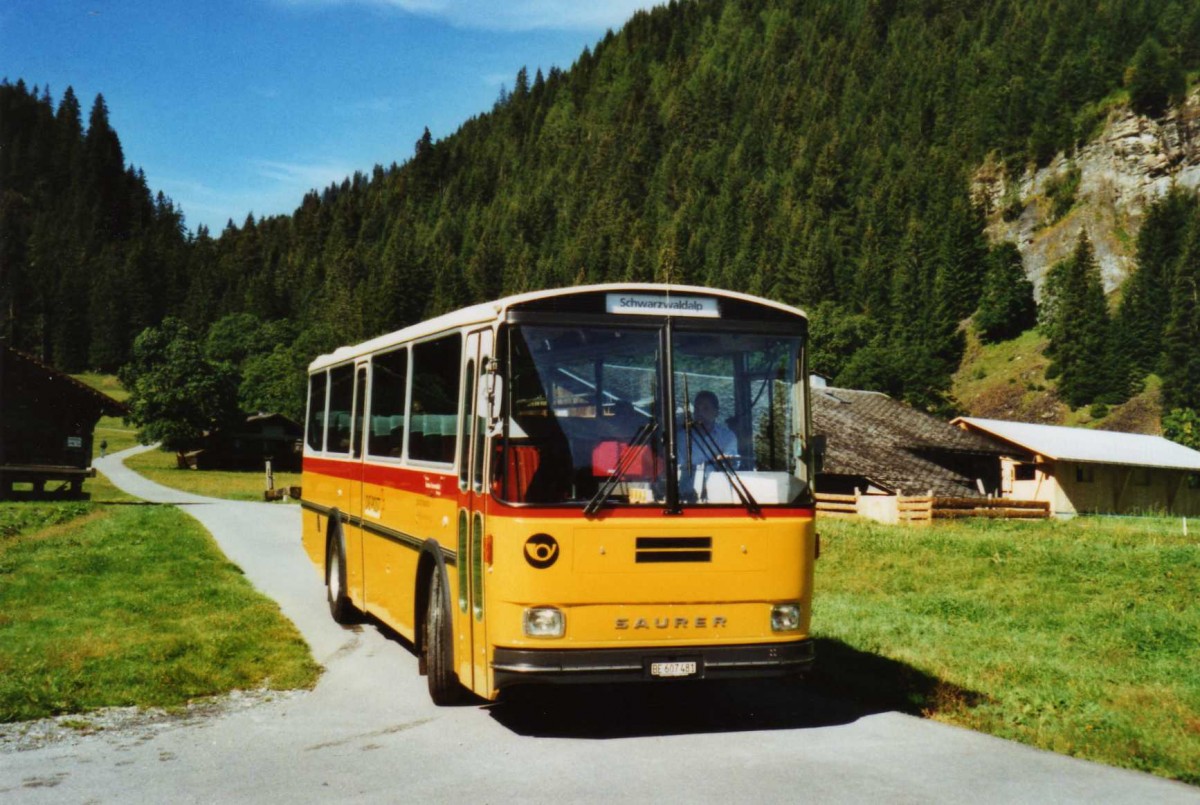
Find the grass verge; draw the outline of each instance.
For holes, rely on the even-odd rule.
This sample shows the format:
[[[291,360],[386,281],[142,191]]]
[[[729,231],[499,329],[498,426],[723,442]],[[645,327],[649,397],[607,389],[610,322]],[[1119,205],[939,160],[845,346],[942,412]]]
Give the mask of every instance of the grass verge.
[[[262,501],[265,487],[265,476],[263,471],[230,471],[177,469],[175,453],[153,450],[131,457],[125,461],[127,466],[153,481],[185,492],[217,498],[251,501]],[[274,480],[276,488],[301,485],[301,473],[274,472]]]
[[[256,592],[196,521],[171,506],[99,506],[87,502],[0,503],[0,721],[16,721],[114,706],[182,706],[194,698],[265,686],[275,690],[311,687],[320,672],[299,634],[274,603]]]
[[[1194,604],[1200,587],[1200,541],[1183,536],[1180,520],[1079,518],[1068,522],[1020,523],[972,522],[919,529],[844,521],[822,521],[823,551],[818,571],[814,620],[821,638],[854,653],[903,663],[913,674],[843,679],[852,694],[908,703],[910,711],[1057,752],[1200,784],[1200,611]]]

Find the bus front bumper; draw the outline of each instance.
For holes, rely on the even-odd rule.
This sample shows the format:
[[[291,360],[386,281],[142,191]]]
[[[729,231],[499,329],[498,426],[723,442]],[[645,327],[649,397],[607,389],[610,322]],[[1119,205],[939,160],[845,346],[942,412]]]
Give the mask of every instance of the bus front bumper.
[[[666,646],[609,649],[523,649],[495,648],[492,665],[496,689],[523,684],[628,682],[679,679],[719,679],[779,676],[804,672],[812,665],[815,656],[813,640],[807,639],[797,642],[719,646]]]

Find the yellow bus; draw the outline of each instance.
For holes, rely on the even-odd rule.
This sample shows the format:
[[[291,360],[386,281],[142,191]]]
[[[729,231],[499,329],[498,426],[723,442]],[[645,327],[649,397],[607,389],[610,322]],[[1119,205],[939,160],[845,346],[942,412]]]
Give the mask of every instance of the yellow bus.
[[[507,687],[528,683],[682,680],[802,673],[813,661],[810,621],[814,561],[818,555],[812,482],[818,449],[812,440],[805,352],[806,316],[795,308],[740,293],[677,285],[613,284],[526,293],[467,308],[316,359],[310,366],[303,466],[303,546],[325,580],[332,617],[344,623],[367,612],[412,642],[435,703],[451,703],[468,691],[491,700]]]

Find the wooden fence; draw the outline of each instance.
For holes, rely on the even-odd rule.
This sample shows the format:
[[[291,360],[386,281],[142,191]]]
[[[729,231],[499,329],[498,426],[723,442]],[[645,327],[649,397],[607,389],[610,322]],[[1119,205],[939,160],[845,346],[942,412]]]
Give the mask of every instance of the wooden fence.
[[[816,493],[817,512],[823,517],[844,518],[858,516],[857,495],[848,495]]]
[[[926,526],[936,519],[955,519],[973,517],[1004,519],[1044,519],[1050,516],[1049,502],[1000,498],[961,498],[926,496],[894,496],[898,522]],[[816,498],[818,514],[823,517],[843,518],[862,515],[869,516],[859,502],[860,495],[817,494]],[[887,496],[864,496],[878,500]]]

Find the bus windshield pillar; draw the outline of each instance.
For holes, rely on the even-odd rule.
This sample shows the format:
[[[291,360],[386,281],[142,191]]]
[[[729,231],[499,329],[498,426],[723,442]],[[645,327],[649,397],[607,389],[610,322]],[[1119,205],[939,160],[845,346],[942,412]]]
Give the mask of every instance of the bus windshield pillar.
[[[678,461],[676,439],[674,379],[673,364],[673,329],[671,320],[668,316],[665,326],[661,332],[662,343],[661,352],[662,356],[661,367],[663,375],[660,385],[663,397],[664,435],[666,447],[667,462],[666,485],[666,504],[665,513],[669,515],[682,515],[682,508],[680,502],[678,476]]]

